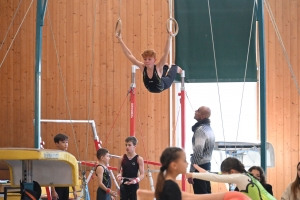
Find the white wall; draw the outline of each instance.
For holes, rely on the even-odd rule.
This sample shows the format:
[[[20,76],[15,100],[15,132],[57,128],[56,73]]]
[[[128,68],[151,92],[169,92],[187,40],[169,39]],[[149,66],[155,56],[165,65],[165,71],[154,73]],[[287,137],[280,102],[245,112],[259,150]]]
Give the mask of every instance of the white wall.
[[[258,119],[257,108],[257,83],[245,83],[240,120],[239,119],[243,87],[243,83],[219,83],[219,88],[220,96],[218,93],[218,88],[217,83],[186,83],[185,86],[187,94],[186,105],[186,138],[185,149],[188,156],[188,162],[189,160],[189,156],[192,152],[191,140],[193,133],[190,128],[197,122],[194,119],[194,112],[201,106],[208,106],[211,110],[211,126],[214,131],[216,137],[216,141],[249,142],[257,142]],[[177,146],[181,146],[181,138],[180,113],[179,111],[178,121],[176,129],[177,136],[176,141]],[[219,157],[218,153],[214,153],[214,158],[212,162],[212,168],[218,170],[220,165]],[[179,97],[178,96],[175,107],[176,107],[175,114],[177,120],[178,110],[180,107]],[[177,95],[180,90],[180,83],[176,83],[175,85],[177,92],[174,94]],[[224,130],[222,127],[222,118],[223,120],[223,124]],[[221,102],[219,104],[219,96]],[[238,123],[239,125],[239,132],[238,129]],[[257,160],[257,157],[253,159]]]

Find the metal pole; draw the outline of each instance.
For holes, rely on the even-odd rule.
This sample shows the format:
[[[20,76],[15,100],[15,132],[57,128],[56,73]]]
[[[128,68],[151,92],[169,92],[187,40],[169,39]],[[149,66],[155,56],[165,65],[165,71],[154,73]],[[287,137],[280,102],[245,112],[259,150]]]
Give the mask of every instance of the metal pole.
[[[150,187],[152,191],[155,191],[154,183],[153,180],[152,173],[148,165],[148,170],[147,168],[148,174]]]
[[[32,164],[33,161],[31,160],[23,160],[22,163],[22,181],[24,188],[25,189],[34,190],[34,186],[32,176],[33,175],[32,170],[33,169]]]
[[[185,98],[186,94],[184,85],[185,71],[183,70],[181,74],[181,93],[179,94],[180,98],[181,108],[181,145],[184,150],[185,148],[185,124],[186,126],[185,119]],[[185,175],[182,175],[182,191],[184,191],[186,190],[186,186]]]
[[[135,130],[136,108],[136,98],[135,93],[136,85],[135,80],[136,82],[136,71],[137,67],[134,65],[132,65],[132,79],[130,89],[130,136],[135,136]]]
[[[96,125],[94,120],[62,120],[56,119],[58,120],[50,119],[40,119],[40,122],[58,123],[87,123],[91,124],[94,138],[94,143],[96,151],[100,148],[102,143],[99,139],[98,135],[97,134]],[[42,145],[42,142],[41,143]]]
[[[259,27],[259,42],[260,62],[260,127],[261,131],[260,135],[261,139],[261,166],[265,171],[266,172],[267,165],[266,164],[266,139],[267,141],[266,134],[266,122],[267,124],[266,117],[266,71],[265,50],[265,43],[264,22],[264,13],[263,0],[258,0],[258,10],[257,15]]]
[[[38,0],[37,3],[36,25],[36,53],[35,58],[36,56],[35,69],[35,117],[36,121],[35,119],[34,142],[34,147],[36,148],[40,148],[40,143],[41,143],[40,139],[41,133],[41,129],[40,125],[41,125],[40,121],[41,115],[41,71],[42,65],[41,67],[42,47],[42,30],[44,23],[44,18],[47,6],[47,0]]]

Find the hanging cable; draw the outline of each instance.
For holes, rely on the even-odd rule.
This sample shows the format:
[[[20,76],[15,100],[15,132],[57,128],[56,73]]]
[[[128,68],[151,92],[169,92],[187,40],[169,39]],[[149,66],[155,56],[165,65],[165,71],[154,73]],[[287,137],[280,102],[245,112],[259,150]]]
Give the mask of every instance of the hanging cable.
[[[90,87],[89,85],[90,90],[89,94],[88,105],[87,104],[88,109],[87,120],[90,120],[90,110],[91,106],[92,92],[93,77],[94,67],[94,56],[95,52],[94,51],[95,47],[94,42],[95,44],[95,40],[96,20],[96,13],[98,5],[98,0],[94,3],[96,4],[94,7],[94,11],[93,16],[94,14],[93,23],[92,40],[92,53],[91,57],[90,74]],[[88,155],[88,150],[89,144],[88,135],[90,127],[91,126],[87,126],[86,129],[86,147],[85,156],[87,161]],[[87,167],[85,164],[85,172]]]
[[[114,127],[115,123],[119,116],[125,102],[128,96],[129,93],[130,95],[130,89],[127,93],[126,97],[124,99],[122,104],[116,117],[114,121],[110,130],[106,136],[106,139],[104,144],[107,144],[108,139]]]
[[[14,41],[24,21],[28,13],[28,12],[32,5],[33,1],[34,0],[32,0],[22,20],[14,36],[13,37],[13,38],[9,46],[3,59],[0,65],[0,69],[1,68],[4,61]],[[3,42],[4,44],[4,41]]]
[[[188,92],[185,93],[190,105],[190,107],[191,107],[193,111],[195,111],[188,96],[187,93]]]
[[[175,125],[174,129],[175,133],[177,129],[177,126],[179,118],[179,114],[181,111],[181,105],[179,105],[177,116]]]
[[[147,160],[149,161],[150,160],[145,147],[144,136],[142,133],[142,128],[140,119],[139,115],[139,111],[137,114],[137,116],[139,123],[139,128],[140,128],[139,132],[140,136],[142,139],[143,148],[144,152],[145,155]],[[155,190],[154,188],[152,175],[149,165],[148,161],[147,163],[146,161],[148,173],[148,177],[150,181],[150,186],[153,192]]]
[[[142,131],[140,119],[138,114],[137,112],[137,117],[139,121],[139,126],[140,130],[139,133],[142,139],[142,142],[145,155],[147,160],[150,160],[148,155],[145,149],[145,147]],[[147,166],[149,169],[149,165],[147,162]]]
[[[79,148],[78,147],[75,133],[74,128],[74,124],[72,123],[72,119],[70,111],[70,109],[67,96],[65,83],[63,77],[62,71],[61,68],[59,56],[56,43],[54,36],[53,28],[52,27],[52,23],[50,15],[50,13],[48,10],[47,14],[50,26],[51,34],[52,32],[52,37],[54,45],[56,55],[58,70],[59,68],[60,77],[62,82],[66,103],[68,114],[71,123],[73,138],[74,136],[74,140],[76,151],[78,156],[78,160],[80,160]],[[82,171],[82,168],[80,164],[80,171]]]
[[[208,3],[209,19],[210,21],[211,37],[213,50],[214,62],[215,71],[216,75],[217,85],[218,92],[218,96],[220,108],[221,119],[223,135],[225,148],[225,152],[226,152],[226,148],[224,128],[223,121],[222,108],[221,106],[220,91],[219,87],[218,74],[216,61],[215,48],[214,43],[213,30],[211,18],[210,4],[210,0],[207,1]]]
[[[22,0],[20,0],[20,1],[16,10],[10,24],[7,30],[3,40],[0,46],[0,51],[2,47],[5,42],[7,36],[11,26],[12,26],[14,19],[20,7]]]
[[[242,94],[240,108],[239,113],[238,124],[236,137],[235,146],[235,150],[236,152],[236,147],[239,131],[240,122],[242,109],[243,100],[244,94],[244,90],[246,79],[248,65],[248,61],[250,48],[250,44],[252,36],[253,23],[254,19],[255,4],[255,0],[254,2],[252,14],[252,18],[251,22],[249,38],[248,42],[248,46],[246,60],[244,75],[244,80],[242,90]]]
[[[166,23],[166,27],[168,34],[169,32],[171,36],[174,37],[178,34],[179,28],[177,21],[172,17],[172,12],[173,10],[172,5],[172,1],[174,0],[168,0],[169,8],[169,17]],[[174,34],[172,31],[172,27],[171,26],[173,22],[174,24],[174,32],[175,30]]]
[[[291,74],[293,80],[295,85],[298,92],[298,95],[300,95],[300,91],[297,79],[294,73],[289,57],[284,45],[282,38],[277,25],[271,8],[268,0],[266,0],[264,1],[272,23],[276,34],[280,44],[283,52]]]
[[[121,0],[119,0],[119,9],[118,18],[115,28],[115,32],[116,36],[120,37],[119,36],[121,35],[122,29],[122,23],[120,13],[121,15],[121,7],[122,3]]]

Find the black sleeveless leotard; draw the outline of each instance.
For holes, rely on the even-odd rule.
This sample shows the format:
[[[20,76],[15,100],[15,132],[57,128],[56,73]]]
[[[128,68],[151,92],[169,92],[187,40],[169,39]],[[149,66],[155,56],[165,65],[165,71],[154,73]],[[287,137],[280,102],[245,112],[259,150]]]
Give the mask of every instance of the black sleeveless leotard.
[[[144,67],[143,76],[143,81],[145,86],[149,92],[155,93],[159,93],[163,91],[164,89],[164,85],[161,79],[158,74],[156,69],[156,65],[154,65],[153,74],[152,78],[150,79],[148,76],[147,72],[147,68],[146,66]]]
[[[138,155],[134,155],[136,156],[129,160],[126,154],[124,154],[123,157],[121,164],[122,170],[122,176],[124,177],[131,178],[136,178],[138,175],[139,168],[138,159]],[[123,181],[123,182],[120,186],[120,200],[137,200],[137,198],[136,191],[137,191],[139,187],[139,183],[128,185],[125,184],[126,181],[131,181],[128,179],[124,178]]]
[[[169,67],[165,65],[163,68],[163,73],[161,79],[159,76],[156,69],[156,65],[154,65],[153,74],[152,78],[150,79],[148,76],[147,72],[147,68],[145,65],[143,72],[143,81],[145,86],[149,92],[155,93],[159,93],[169,88],[172,84],[174,80],[177,73],[177,67],[176,65],[172,65],[166,76],[166,73],[168,68]]]
[[[103,178],[102,183],[106,186],[104,187],[111,188],[111,182],[109,170],[105,167],[99,164],[99,166],[98,164],[95,170],[96,172],[97,167],[103,167],[104,171],[103,174]],[[97,192],[97,200],[110,200],[111,198],[110,194],[107,194],[102,188],[98,187]],[[98,176],[97,173],[96,176]]]

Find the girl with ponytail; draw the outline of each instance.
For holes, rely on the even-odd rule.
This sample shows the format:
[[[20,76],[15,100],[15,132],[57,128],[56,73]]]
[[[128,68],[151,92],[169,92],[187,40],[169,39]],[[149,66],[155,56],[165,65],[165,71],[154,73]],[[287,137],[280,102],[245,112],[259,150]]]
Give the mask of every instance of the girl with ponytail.
[[[180,200],[182,199],[181,195],[181,191],[177,183],[176,182],[176,177],[180,174],[184,174],[186,173],[186,169],[188,165],[186,158],[185,152],[180,148],[176,147],[170,147],[166,149],[165,149],[162,154],[160,158],[161,166],[160,171],[157,178],[157,182],[155,192],[155,198],[158,200]]]
[[[197,195],[185,192],[181,192],[180,188],[176,182],[176,177],[180,174],[185,174],[188,164],[186,161],[186,157],[185,153],[181,148],[175,147],[169,147],[164,150],[160,158],[161,166],[160,171],[157,178],[157,182],[155,192],[149,190],[145,190],[139,189],[137,193],[138,200],[144,200],[153,199],[154,196],[157,200],[251,200],[250,198],[243,194],[239,192],[227,192],[223,193],[207,194]]]

